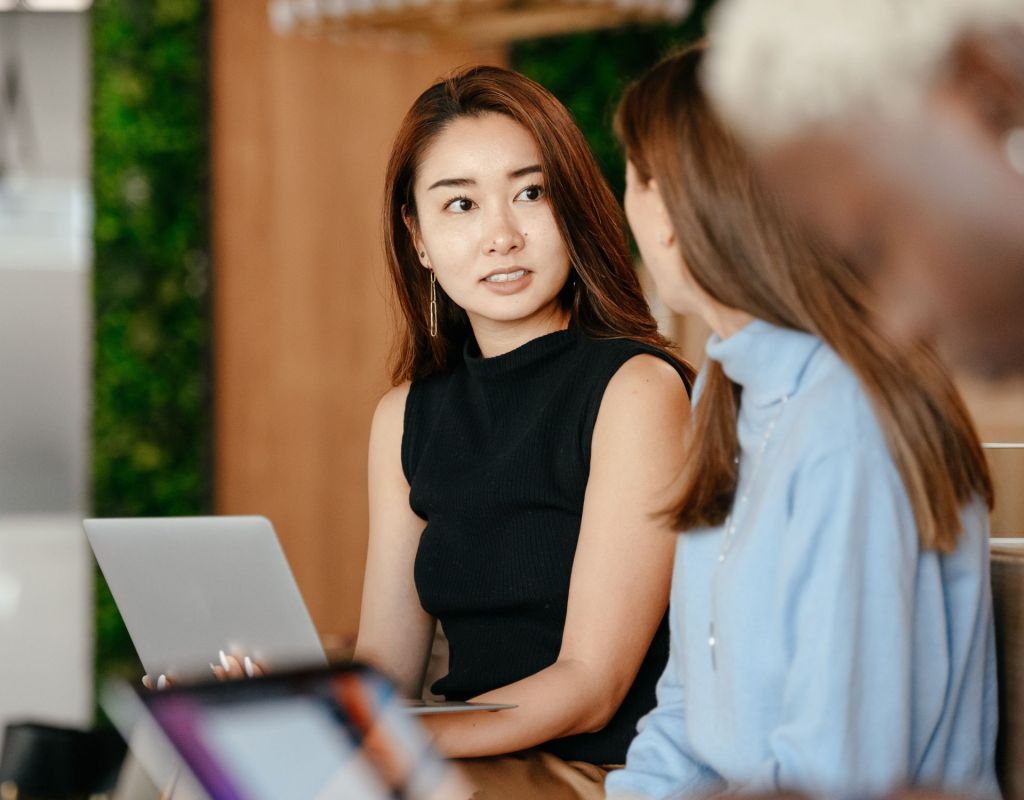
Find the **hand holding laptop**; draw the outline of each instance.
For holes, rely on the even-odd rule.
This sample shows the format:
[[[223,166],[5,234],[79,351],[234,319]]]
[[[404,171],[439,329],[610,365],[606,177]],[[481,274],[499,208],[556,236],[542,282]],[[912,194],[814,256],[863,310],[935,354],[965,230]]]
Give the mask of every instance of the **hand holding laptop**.
[[[211,663],[213,674],[220,680],[237,679],[258,677],[266,674],[266,670],[259,662],[247,655],[240,654],[230,655],[221,650],[218,655],[219,665]]]
[[[228,655],[222,649],[218,655],[219,665],[212,662],[210,664],[211,673],[219,680],[229,680],[264,676],[266,671],[261,664],[247,655]],[[145,688],[152,690],[160,690],[174,686],[174,680],[162,672],[155,681],[147,674],[143,675],[142,682]]]

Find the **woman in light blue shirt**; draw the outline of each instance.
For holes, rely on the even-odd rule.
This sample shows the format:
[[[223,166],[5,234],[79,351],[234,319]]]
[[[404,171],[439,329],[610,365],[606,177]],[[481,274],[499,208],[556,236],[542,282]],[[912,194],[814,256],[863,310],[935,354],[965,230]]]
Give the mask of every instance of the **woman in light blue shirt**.
[[[798,228],[760,184],[745,156],[718,123],[699,89],[700,48],[696,48],[667,59],[628,91],[619,109],[617,128],[628,158],[626,211],[645,262],[657,281],[662,298],[677,311],[700,314],[714,331],[707,345],[708,364],[699,379],[689,459],[675,513],[680,528],[671,601],[671,656],[659,686],[657,708],[641,721],[624,770],[609,775],[608,795],[671,798],[731,791],[797,790],[831,795],[878,794],[912,784],[998,797],[994,768],[996,682],[988,564],[987,514],[993,494],[978,439],[949,378],[926,347],[902,354],[880,333],[862,303],[860,278]]]

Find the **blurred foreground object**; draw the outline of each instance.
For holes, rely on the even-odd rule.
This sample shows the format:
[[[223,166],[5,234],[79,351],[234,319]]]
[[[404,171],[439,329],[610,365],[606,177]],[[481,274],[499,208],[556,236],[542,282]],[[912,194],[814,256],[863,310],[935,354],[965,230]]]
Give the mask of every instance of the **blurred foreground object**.
[[[0,760],[0,797],[28,800],[35,798],[71,800],[97,797],[112,789],[125,752],[125,745],[117,733],[109,729],[90,731],[30,723],[7,725]]]
[[[639,23],[681,22],[691,8],[691,0],[647,0],[641,3],[630,0],[347,0],[269,0],[268,11],[272,25],[278,33],[286,34],[296,30],[308,34],[320,34],[344,41],[363,39],[406,46],[410,43],[485,46],[503,44],[513,41]]]
[[[854,5],[833,0],[784,0],[769,5],[750,0],[725,2],[712,21],[713,46],[705,78],[721,112],[758,155],[768,177],[799,213],[822,231],[856,263],[876,293],[875,308],[891,332],[902,337],[934,339],[955,364],[988,377],[1024,371],[1024,4],[1017,0],[865,0]]]
[[[126,740],[134,757],[157,786],[173,786],[172,800],[203,797],[213,800],[325,800],[349,798],[368,800],[464,800],[472,791],[453,765],[443,761],[391,683],[370,668],[348,664],[276,673],[249,681],[206,682],[150,692],[113,682],[103,690],[103,704]]]

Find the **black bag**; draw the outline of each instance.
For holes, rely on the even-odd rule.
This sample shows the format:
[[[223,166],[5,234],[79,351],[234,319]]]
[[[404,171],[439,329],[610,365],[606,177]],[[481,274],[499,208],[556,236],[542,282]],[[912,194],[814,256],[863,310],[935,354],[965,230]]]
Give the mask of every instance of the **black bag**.
[[[12,796],[20,800],[87,800],[90,796],[112,791],[126,750],[124,742],[116,732],[111,730],[83,730],[26,722],[7,724],[0,754],[0,784],[4,797]]]

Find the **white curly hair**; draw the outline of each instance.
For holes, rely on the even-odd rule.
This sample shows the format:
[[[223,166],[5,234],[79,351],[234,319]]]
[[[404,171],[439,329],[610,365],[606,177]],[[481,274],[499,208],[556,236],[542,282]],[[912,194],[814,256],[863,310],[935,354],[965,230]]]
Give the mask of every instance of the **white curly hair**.
[[[1007,25],[1024,26],[1024,0],[723,0],[712,15],[704,76],[705,87],[722,115],[751,146],[770,146],[810,127],[840,125],[858,112],[891,117],[909,113],[918,107],[958,41],[968,33],[999,29]]]

